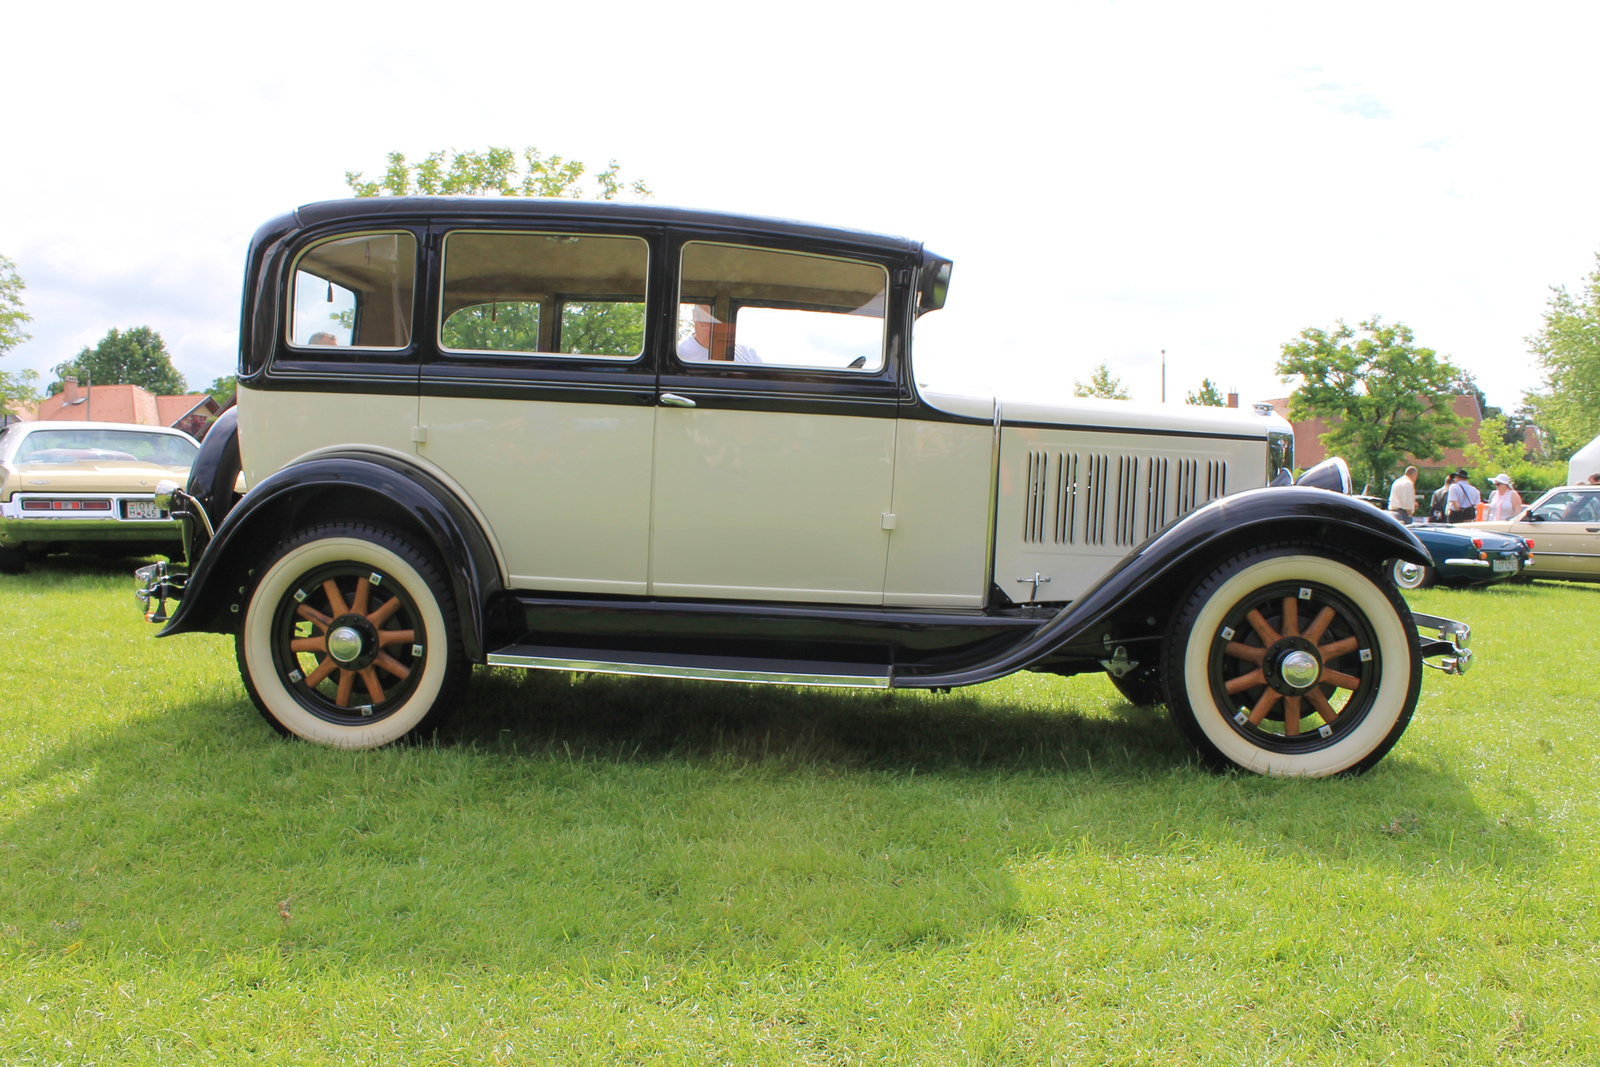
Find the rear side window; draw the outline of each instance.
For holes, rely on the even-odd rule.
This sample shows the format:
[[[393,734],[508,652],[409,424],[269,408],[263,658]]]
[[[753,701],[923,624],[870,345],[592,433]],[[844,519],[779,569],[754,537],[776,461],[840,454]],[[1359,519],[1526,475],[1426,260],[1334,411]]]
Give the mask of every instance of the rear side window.
[[[445,240],[439,345],[445,351],[511,354],[545,354],[574,357],[632,360],[643,354],[645,297],[649,262],[649,246],[640,238],[566,234],[455,231]]]
[[[295,263],[290,317],[290,343],[297,346],[378,349],[405,349],[411,342],[415,279],[416,239],[410,232],[350,235],[321,242],[303,251]]]

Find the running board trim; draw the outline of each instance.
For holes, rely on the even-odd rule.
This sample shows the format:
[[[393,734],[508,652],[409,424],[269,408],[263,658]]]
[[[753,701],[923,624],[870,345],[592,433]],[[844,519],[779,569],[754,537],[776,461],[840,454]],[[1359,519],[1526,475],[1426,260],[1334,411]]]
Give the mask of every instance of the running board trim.
[[[673,656],[644,653],[624,653],[518,645],[510,645],[487,655],[487,665],[576,672],[781,685],[887,689],[892,682],[885,666],[836,663],[816,664],[793,661],[744,660],[710,656]],[[816,668],[828,668],[830,672],[819,672]]]

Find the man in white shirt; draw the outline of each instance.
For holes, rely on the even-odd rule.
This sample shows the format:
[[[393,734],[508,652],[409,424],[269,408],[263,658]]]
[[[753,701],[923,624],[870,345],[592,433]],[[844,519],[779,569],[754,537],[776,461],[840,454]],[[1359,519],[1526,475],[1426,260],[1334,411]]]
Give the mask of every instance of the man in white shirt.
[[[1477,507],[1482,498],[1476,487],[1472,485],[1465,469],[1461,469],[1456,472],[1456,480],[1451,486],[1449,496],[1449,513],[1446,520],[1451,523],[1458,523],[1472,521],[1477,518]]]
[[[693,333],[681,341],[677,348],[677,357],[684,362],[711,362],[711,351],[714,346],[725,353],[728,347],[727,336],[732,330],[723,326],[705,305],[693,304],[691,311]],[[747,345],[733,344],[732,362],[755,364],[762,362],[756,352]],[[723,354],[719,359],[724,362],[728,357]]]
[[[1388,510],[1402,523],[1409,524],[1417,507],[1416,484],[1420,472],[1415,466],[1408,466],[1401,477],[1392,482],[1388,500]]]

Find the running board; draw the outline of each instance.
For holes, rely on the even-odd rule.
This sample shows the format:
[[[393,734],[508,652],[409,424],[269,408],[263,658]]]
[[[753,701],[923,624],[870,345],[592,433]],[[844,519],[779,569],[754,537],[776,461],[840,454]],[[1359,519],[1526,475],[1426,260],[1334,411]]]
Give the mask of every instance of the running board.
[[[488,654],[487,665],[578,672],[785,685],[887,689],[891,683],[888,666],[880,664],[827,663],[806,661],[581,649],[511,644]]]

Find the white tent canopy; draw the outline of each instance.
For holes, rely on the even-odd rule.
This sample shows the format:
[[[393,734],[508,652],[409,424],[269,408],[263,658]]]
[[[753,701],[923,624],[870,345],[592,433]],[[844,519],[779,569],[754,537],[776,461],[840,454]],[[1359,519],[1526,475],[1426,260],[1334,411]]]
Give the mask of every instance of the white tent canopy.
[[[1600,436],[1572,455],[1570,460],[1567,484],[1581,484],[1592,474],[1600,471]]]

